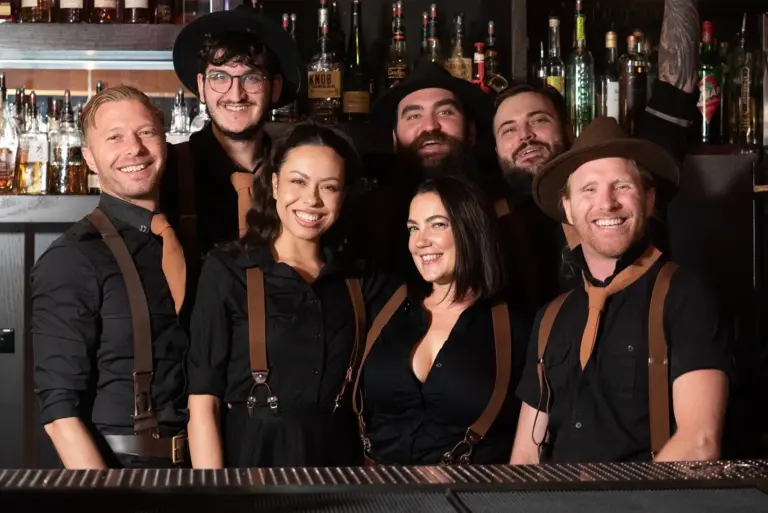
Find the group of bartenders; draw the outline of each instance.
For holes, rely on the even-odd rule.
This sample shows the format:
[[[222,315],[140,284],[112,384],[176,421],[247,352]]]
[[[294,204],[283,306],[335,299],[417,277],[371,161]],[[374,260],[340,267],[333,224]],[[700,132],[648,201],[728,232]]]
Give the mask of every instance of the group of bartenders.
[[[375,189],[362,191],[350,238],[354,258],[349,266],[320,252],[303,260],[307,240],[288,237],[330,222],[347,191],[357,159],[351,140],[336,128],[301,122],[275,141],[264,130],[269,111],[294,100],[306,77],[296,45],[278,25],[246,9],[214,13],[193,21],[179,33],[172,57],[178,78],[206,107],[212,121],[183,145],[166,145],[161,117],[142,93],[127,86],[110,87],[93,97],[83,111],[84,159],[99,176],[103,192],[97,209],[56,240],[37,261],[31,277],[35,388],[42,423],[66,468],[133,468],[455,464],[719,459],[731,375],[730,334],[712,293],[699,276],[673,263],[665,244],[664,206],[674,192],[689,130],[696,113],[695,26],[683,21],[697,15],[694,0],[666,0],[658,79],[633,139],[610,118],[598,118],[574,139],[562,97],[554,90],[514,84],[495,99],[430,63],[419,65],[403,82],[384,93],[372,106],[372,120],[393,135],[393,161]],[[450,190],[478,191],[491,211],[504,252],[506,320],[465,300],[434,305],[429,292],[419,296],[396,280],[419,272],[429,291],[444,286],[428,277],[451,254],[462,273],[484,274],[463,262],[471,232],[486,230],[467,221],[468,197],[448,199]],[[500,373],[507,377],[490,427],[472,421],[496,399]],[[367,380],[360,370],[374,329],[382,333]],[[499,353],[499,336],[513,339],[511,352]],[[394,320],[382,330],[381,311]],[[429,204],[431,190],[444,200]]]

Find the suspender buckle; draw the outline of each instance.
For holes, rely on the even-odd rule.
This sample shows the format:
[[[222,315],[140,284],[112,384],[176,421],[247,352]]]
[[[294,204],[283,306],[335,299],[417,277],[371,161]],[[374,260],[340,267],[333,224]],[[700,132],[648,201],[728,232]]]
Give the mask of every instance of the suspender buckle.
[[[443,465],[470,465],[474,445],[478,443],[483,438],[471,430],[473,429],[468,429],[463,440],[456,444],[452,450],[447,452],[443,455],[442,462]]]
[[[265,387],[267,395],[265,401],[275,416],[278,412],[278,397],[273,392],[267,381],[268,371],[264,372],[254,372],[252,374],[254,381],[254,383],[251,388],[246,404],[249,417],[252,417],[254,407],[260,403],[257,397],[257,391],[259,387]]]
[[[334,402],[333,413],[341,406],[341,400],[344,395],[347,385],[352,381],[353,373],[353,368],[350,366],[348,369],[340,391],[335,398]]]

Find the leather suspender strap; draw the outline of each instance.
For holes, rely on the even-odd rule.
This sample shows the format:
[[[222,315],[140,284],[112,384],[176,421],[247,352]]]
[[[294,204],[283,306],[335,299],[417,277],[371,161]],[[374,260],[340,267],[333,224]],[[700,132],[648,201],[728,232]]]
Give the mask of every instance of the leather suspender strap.
[[[364,401],[361,394],[359,394],[359,382],[363,367],[373,345],[378,338],[382,330],[389,322],[394,314],[406,298],[407,294],[407,289],[406,285],[401,285],[390,298],[379,313],[374,319],[370,329],[367,334],[365,347],[357,372],[354,383],[352,395],[352,408],[357,417],[360,437],[363,443],[365,453],[368,454],[370,450],[370,441],[367,436],[363,416]]]
[[[196,276],[200,268],[201,256],[198,243],[195,188],[195,176],[192,152],[190,143],[186,142],[173,146],[176,159],[176,167],[179,197],[179,226],[178,235],[184,251],[190,276]]]
[[[507,302],[498,302],[492,308],[496,369],[494,388],[487,406],[480,416],[468,429],[463,440],[456,445],[452,451],[446,453],[443,457],[443,464],[471,464],[472,447],[484,438],[501,410],[506,399],[511,378],[512,360],[512,336]]]
[[[257,267],[246,269],[246,281],[249,331],[249,348],[251,373],[254,380],[246,404],[249,415],[253,415],[253,409],[259,402],[257,395],[258,388],[264,386],[267,393],[266,402],[274,414],[278,414],[278,398],[268,383],[269,368],[267,353],[266,324],[266,301],[264,275],[262,270]],[[355,317],[355,339],[350,358],[349,366],[339,394],[335,398],[334,411],[338,408],[346,388],[351,381],[356,367],[362,359],[360,352],[360,340],[365,330],[366,321],[364,300],[359,280],[355,279],[346,279],[346,284],[352,304]]]
[[[117,231],[114,225],[100,209],[96,208],[88,217],[89,222],[98,229],[105,243],[115,258],[125,282],[132,322],[133,348],[134,420],[134,435],[147,434],[155,437],[159,436],[158,423],[151,396],[151,384],[153,375],[152,337],[149,310],[146,295],[133,259],[124,241]]]
[[[661,450],[670,438],[669,393],[669,380],[668,347],[664,330],[664,307],[672,276],[678,268],[677,264],[668,261],[661,269],[656,279],[652,293],[649,314],[649,358],[648,362],[649,382],[649,408],[651,451],[654,456]]]
[[[549,415],[549,408],[551,401],[551,395],[548,382],[546,376],[544,361],[544,356],[555,320],[565,301],[570,294],[570,290],[558,296],[547,306],[540,323],[537,341],[537,370],[540,392],[538,410],[540,410],[545,384],[547,388],[547,400],[544,412]]]

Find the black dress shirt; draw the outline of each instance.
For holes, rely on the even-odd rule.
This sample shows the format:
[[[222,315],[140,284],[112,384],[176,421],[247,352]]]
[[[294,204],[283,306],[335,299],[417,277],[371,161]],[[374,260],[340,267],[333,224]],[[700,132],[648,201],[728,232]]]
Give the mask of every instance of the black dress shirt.
[[[550,443],[541,456],[543,461],[568,462],[602,462],[650,459],[648,376],[648,322],[651,294],[658,273],[665,260],[663,256],[637,281],[608,298],[601,320],[593,354],[582,372],[580,362],[580,345],[588,314],[588,298],[582,282],[567,298],[554,324],[544,357],[547,378],[551,389],[549,419]],[[698,277],[681,267],[673,276],[665,303],[663,321],[668,346],[670,386],[680,375],[700,369],[715,369],[730,373],[731,365],[729,350],[731,332],[719,312],[712,292]],[[533,408],[544,410],[547,398],[546,386],[541,397],[537,373],[537,339],[543,309],[534,323],[525,370],[517,391],[520,398]],[[580,247],[570,253],[575,264],[595,286],[606,286],[614,276],[637,259],[647,247],[647,241],[636,245],[619,260],[615,273],[603,283],[591,278]]]
[[[124,280],[116,261],[95,227],[84,219],[74,225],[48,248],[35,265],[31,273],[32,319],[35,383],[43,424],[70,417],[78,417],[102,434],[133,434],[133,348],[132,321]],[[151,320],[154,375],[151,390],[159,424],[164,434],[176,434],[185,426],[187,419],[183,362],[189,339],[178,321],[172,297],[162,270],[162,240],[150,232],[152,212],[104,194],[98,206],[112,221],[131,253],[147,297]]]
[[[429,314],[420,301],[409,297],[386,325],[366,360],[362,381],[365,398],[364,409],[373,459],[380,463],[397,464],[438,464],[445,453],[463,439],[466,431],[486,408],[494,387],[496,360],[490,302],[475,303],[462,313],[436,358],[425,382],[421,383],[413,373],[411,361],[414,348],[426,334],[430,325]],[[506,401],[488,434],[474,449],[472,463],[507,463],[510,457],[520,405],[513,392],[523,367],[530,325],[510,310],[513,343],[512,376]]]
[[[334,400],[341,388],[349,363],[354,340],[354,314],[344,279],[348,276],[338,261],[329,260],[313,283],[308,283],[289,265],[275,262],[269,247],[259,247],[246,251],[237,248],[214,250],[207,258],[202,271],[192,323],[192,341],[188,358],[189,394],[214,395],[233,405],[225,419],[225,445],[228,466],[339,465],[360,462],[362,453],[350,401],[351,385],[347,390],[341,408],[333,412]],[[246,288],[246,268],[261,267],[265,278],[267,355],[270,372],[268,382],[278,401],[279,414],[275,417],[264,404],[256,407],[252,419],[247,416],[245,404],[254,381],[250,369]],[[367,304],[377,295],[382,282],[375,279],[365,279],[362,285]]]

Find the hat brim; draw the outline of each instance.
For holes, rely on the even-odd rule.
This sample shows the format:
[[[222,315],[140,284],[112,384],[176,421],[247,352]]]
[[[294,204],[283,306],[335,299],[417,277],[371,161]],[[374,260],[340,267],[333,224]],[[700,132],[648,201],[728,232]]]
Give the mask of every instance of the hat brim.
[[[484,129],[491,126],[493,118],[493,103],[489,95],[481,91],[478,86],[462,79],[443,75],[431,77],[424,77],[410,81],[406,81],[389,89],[373,103],[371,111],[372,121],[390,130],[394,128],[399,104],[407,96],[417,91],[430,88],[444,89],[452,92],[458,99],[467,115],[475,121],[478,130]]]
[[[543,212],[556,221],[565,222],[565,214],[561,206],[562,195],[569,176],[585,163],[604,158],[622,158],[632,160],[650,172],[654,178],[657,187],[676,187],[679,179],[679,164],[665,149],[651,142],[640,139],[623,138],[610,140],[577,150],[572,150],[558,156],[545,166],[533,180],[533,198]]]
[[[305,69],[298,47],[289,34],[279,25],[259,14],[239,9],[227,11],[220,11],[197,18],[182,29],[176,39],[173,50],[173,62],[176,75],[185,87],[199,97],[197,84],[198,66],[198,54],[203,45],[207,35],[225,32],[242,32],[251,34],[253,38],[268,48],[275,54],[283,81],[282,90],[279,100],[272,103],[272,107],[281,107],[302,96],[306,88]]]

